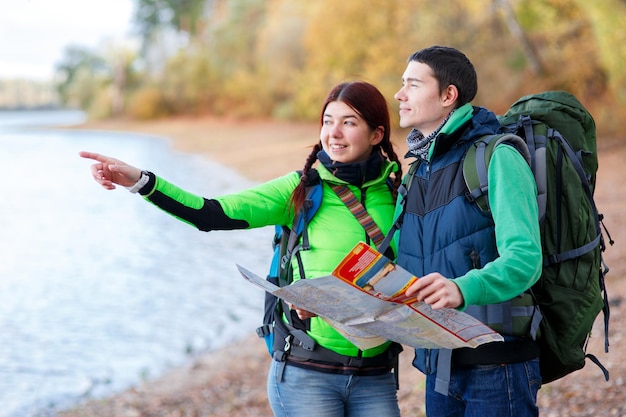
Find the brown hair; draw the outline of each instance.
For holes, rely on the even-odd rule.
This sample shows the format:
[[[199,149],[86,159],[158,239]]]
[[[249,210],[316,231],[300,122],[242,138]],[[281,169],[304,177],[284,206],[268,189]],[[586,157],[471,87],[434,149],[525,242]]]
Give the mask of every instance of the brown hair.
[[[390,136],[390,119],[387,103],[381,92],[374,85],[361,81],[341,83],[332,89],[325,100],[320,116],[320,125],[322,125],[325,110],[329,103],[337,101],[345,103],[361,116],[373,131],[382,125],[384,131],[382,140],[374,147],[373,152],[380,152],[390,160],[397,163],[399,169],[394,173],[393,188],[392,194],[395,198],[402,179],[402,172],[401,165],[391,143]],[[293,209],[297,212],[301,209],[306,197],[306,186],[310,180],[309,175],[311,168],[316,161],[318,152],[322,150],[322,145],[320,140],[312,149],[305,162],[303,169],[300,183],[294,191],[291,198]]]

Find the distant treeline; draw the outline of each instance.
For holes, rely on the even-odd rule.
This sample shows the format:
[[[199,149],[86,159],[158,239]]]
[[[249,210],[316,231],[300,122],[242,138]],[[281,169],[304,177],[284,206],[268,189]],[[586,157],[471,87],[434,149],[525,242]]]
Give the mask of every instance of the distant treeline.
[[[30,109],[34,110],[55,109],[60,107],[60,101],[56,90],[53,84],[49,82],[44,82],[24,80],[0,80],[0,110],[17,110]]]
[[[31,111],[36,110],[34,111],[47,110],[60,110],[65,108],[58,105],[47,104],[49,105],[26,105],[10,106],[6,106],[0,105],[0,111]]]
[[[565,89],[577,95],[592,111],[598,121],[620,120],[624,115],[617,114],[626,102],[626,3],[622,0],[591,2],[584,0],[440,0],[435,2],[430,0],[136,0],[134,26],[141,40],[140,48],[111,44],[106,50],[92,51],[78,45],[68,46],[63,60],[58,63],[58,90],[62,103],[86,109],[93,117],[123,116],[141,118],[152,118],[178,114],[209,114],[243,117],[265,117],[313,120],[318,117],[319,105],[331,86],[343,80],[362,79],[377,84],[392,104],[408,56],[417,49],[436,44],[450,45],[464,51],[475,64],[479,75],[479,94],[474,103],[502,112],[518,96],[546,89]]]

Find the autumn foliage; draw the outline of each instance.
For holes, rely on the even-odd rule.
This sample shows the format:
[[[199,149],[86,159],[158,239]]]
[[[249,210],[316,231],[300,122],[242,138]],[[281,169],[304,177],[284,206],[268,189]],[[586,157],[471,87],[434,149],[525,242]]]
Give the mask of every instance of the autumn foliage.
[[[417,49],[437,44],[453,46],[465,52],[474,63],[479,75],[479,93],[475,103],[502,113],[518,96],[548,89],[564,89],[573,93],[590,108],[599,121],[618,120],[625,115],[619,112],[626,102],[626,50],[626,4],[621,0],[588,1],[582,0],[476,0],[454,1],[405,0],[401,1],[377,0],[196,0],[189,2],[157,0],[137,0],[136,23],[143,37],[142,53],[124,63],[133,75],[120,80],[112,77],[107,84],[126,98],[124,114],[145,116],[153,108],[155,114],[203,114],[309,120],[316,118],[319,104],[330,87],[343,80],[362,79],[376,84],[392,103],[407,57]],[[164,52],[163,43],[176,38],[176,48]],[[157,16],[171,16],[168,21]],[[159,100],[155,104],[144,100]]]

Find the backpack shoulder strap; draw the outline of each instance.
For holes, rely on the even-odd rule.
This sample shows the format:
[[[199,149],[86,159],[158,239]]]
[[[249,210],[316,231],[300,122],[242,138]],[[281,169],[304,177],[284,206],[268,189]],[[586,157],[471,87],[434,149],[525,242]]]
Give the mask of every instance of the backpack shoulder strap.
[[[482,211],[489,212],[488,191],[488,167],[495,147],[503,143],[512,146],[519,151],[530,166],[531,156],[525,141],[519,136],[509,133],[484,136],[475,142],[468,150],[463,159],[463,174],[468,190],[467,196],[470,201],[475,202]]]
[[[322,181],[316,169],[312,168],[309,172],[309,179],[306,185],[306,196],[301,210],[295,214],[291,227],[279,226],[283,228],[283,234],[288,234],[288,238],[283,240],[284,248],[281,248],[280,267],[281,285],[289,284],[291,280],[288,276],[289,266],[293,257],[299,260],[298,252],[302,250],[310,250],[307,226],[318,210],[322,203],[323,191]]]
[[[398,192],[399,203],[402,207],[400,212],[389,230],[387,235],[384,240],[378,248],[379,253],[385,253],[389,247],[394,236],[397,230],[399,230],[402,224],[406,207],[406,199],[415,173],[421,164],[421,160],[419,158],[410,164],[408,172],[403,179],[402,183],[397,190]]]
[[[375,244],[378,249],[381,245],[385,238],[383,233],[369,214],[365,208],[346,185],[331,185],[332,189],[347,207],[365,230],[367,234]]]
[[[322,181],[316,169],[312,168],[309,172],[309,178],[305,186],[306,192],[306,196],[301,211],[295,214],[294,221],[292,225],[292,229],[295,233],[297,239],[301,235],[303,235],[303,244],[308,251],[309,247],[307,228],[308,224],[315,214],[321,205],[323,194],[323,190]]]

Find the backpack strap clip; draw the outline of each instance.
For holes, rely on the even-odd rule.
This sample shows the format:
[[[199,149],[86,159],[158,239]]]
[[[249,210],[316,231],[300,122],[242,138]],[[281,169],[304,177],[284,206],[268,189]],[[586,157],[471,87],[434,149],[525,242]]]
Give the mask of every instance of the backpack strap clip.
[[[278,361],[279,362],[285,362],[288,356],[291,349],[291,343],[294,337],[293,335],[289,334],[288,333],[284,339],[285,343],[282,349],[275,349],[272,356],[274,360]]]
[[[256,330],[258,337],[263,338],[273,333],[273,326],[270,324],[262,324],[264,325],[258,327]]]

